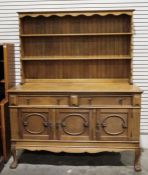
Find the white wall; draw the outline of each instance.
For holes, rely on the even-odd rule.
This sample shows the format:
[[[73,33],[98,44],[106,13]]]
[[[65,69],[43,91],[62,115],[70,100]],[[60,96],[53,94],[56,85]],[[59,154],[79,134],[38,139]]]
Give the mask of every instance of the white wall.
[[[144,92],[142,99],[141,125],[142,143],[144,147],[148,147],[148,115],[148,73],[148,1],[146,0],[91,0],[87,1],[83,0],[77,0],[73,1],[69,0],[64,1],[60,1],[52,0],[54,1],[44,0],[0,0],[0,43],[6,42],[10,42],[15,44],[15,55],[16,83],[20,83],[20,65],[19,58],[20,60],[19,49],[20,51],[19,44],[19,40],[18,17],[17,12],[26,11],[49,11],[68,10],[66,11],[73,10],[100,10],[105,9],[103,10],[110,9],[135,9],[134,16],[134,25],[135,33],[133,46],[134,44],[133,57],[134,55],[133,68],[133,77],[134,81]]]

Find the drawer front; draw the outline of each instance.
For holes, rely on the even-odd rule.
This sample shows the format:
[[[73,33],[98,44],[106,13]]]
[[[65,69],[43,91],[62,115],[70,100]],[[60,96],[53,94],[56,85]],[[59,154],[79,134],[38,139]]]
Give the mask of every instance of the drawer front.
[[[32,105],[49,105],[58,106],[56,105],[73,106],[77,107],[80,106],[93,106],[112,105],[132,105],[133,103],[132,96],[101,96],[89,95],[85,96],[74,94],[76,95],[66,95],[68,96],[60,95],[52,95],[48,96],[42,95],[20,95],[16,96],[14,95],[10,95],[9,102],[10,100],[10,105]]]
[[[95,106],[100,105],[132,105],[132,97],[128,96],[89,96],[91,97],[83,96],[85,97],[80,97],[79,100],[79,105],[87,105],[87,106],[91,105]]]
[[[18,104],[21,105],[68,105],[69,103],[69,98],[65,96],[18,96]]]

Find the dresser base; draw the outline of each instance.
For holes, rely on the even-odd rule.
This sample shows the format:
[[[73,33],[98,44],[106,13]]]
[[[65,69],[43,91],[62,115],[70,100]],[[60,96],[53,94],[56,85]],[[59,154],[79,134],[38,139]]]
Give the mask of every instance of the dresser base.
[[[13,142],[12,145],[12,151],[13,161],[9,168],[12,168],[13,169],[17,167],[18,163],[17,150],[22,150],[39,151],[43,150],[57,153],[63,152],[70,153],[90,153],[109,152],[115,152],[130,151],[134,151],[135,153],[134,167],[135,171],[141,171],[141,167],[140,160],[141,150],[139,146],[139,143],[135,141],[131,142],[124,142],[117,141],[116,143],[111,141],[109,142],[95,142],[97,141],[89,142],[68,142],[56,141],[36,141],[32,142],[26,141],[20,141],[16,142]]]

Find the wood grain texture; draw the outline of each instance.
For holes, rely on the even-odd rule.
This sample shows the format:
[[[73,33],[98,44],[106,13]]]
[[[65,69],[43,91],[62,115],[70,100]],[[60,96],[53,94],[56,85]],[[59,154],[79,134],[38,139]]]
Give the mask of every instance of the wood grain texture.
[[[27,61],[23,62],[24,66],[24,74],[27,80],[28,79],[98,79],[125,79],[129,79],[130,77],[129,73],[130,69],[130,60],[104,60],[100,59],[102,60],[89,60],[85,61],[81,60],[67,60],[61,61],[63,60],[51,61],[46,61],[48,60],[42,61]],[[35,65],[33,69],[32,65]]]
[[[78,18],[69,15],[65,15],[67,16],[60,18],[62,17],[53,16],[45,18],[44,16],[39,16],[35,18],[29,17],[28,16],[23,18],[21,18],[21,34],[66,34],[79,33],[77,34],[86,33],[120,33],[129,32],[131,31],[130,26],[131,28],[130,23],[131,17],[127,15],[123,14],[124,15],[116,16],[112,15],[102,16],[94,15],[89,17],[82,15],[81,14]],[[61,27],[56,27],[59,26]]]
[[[108,10],[92,11],[73,11],[69,12],[71,11],[66,12],[63,11],[59,12],[61,11],[55,12],[57,11],[53,12],[20,12],[18,13],[20,18],[27,17],[25,16],[35,17],[42,16],[46,17],[55,16],[63,17],[68,15],[71,16],[75,16],[77,17],[83,15],[88,17],[91,16],[95,15],[102,16],[113,15],[118,16],[124,14],[131,16],[132,16],[132,14],[134,10],[132,9],[130,10],[110,10],[106,11]]]
[[[103,55],[107,57],[107,56],[111,55],[116,56],[124,56],[122,57],[130,56],[130,37],[125,35],[119,35],[95,36],[91,36],[87,35],[89,36],[60,36],[48,37],[44,36],[39,38],[37,37],[27,37],[21,39],[23,44],[23,47],[22,47],[24,55],[21,55],[25,57],[40,56],[42,57],[47,56],[91,56],[89,55],[94,56],[100,55],[99,56]]]
[[[110,82],[106,83],[94,81],[94,82],[88,80],[80,82],[75,82],[77,81],[76,79],[73,81],[67,81],[59,82],[59,80],[54,82],[51,82],[53,81],[46,83],[48,82],[41,83],[37,82],[33,83],[25,83],[22,85],[18,85],[10,89],[9,88],[9,92],[13,93],[13,92],[17,94],[17,93],[21,92],[20,93],[26,92],[30,93],[36,92],[41,93],[54,92],[58,93],[58,92],[62,93],[71,92],[84,92],[89,94],[90,92],[93,93],[125,93],[123,94],[128,93],[126,94],[132,93],[136,93],[141,94],[142,92],[140,88],[139,88],[135,85],[131,85],[126,82]]]

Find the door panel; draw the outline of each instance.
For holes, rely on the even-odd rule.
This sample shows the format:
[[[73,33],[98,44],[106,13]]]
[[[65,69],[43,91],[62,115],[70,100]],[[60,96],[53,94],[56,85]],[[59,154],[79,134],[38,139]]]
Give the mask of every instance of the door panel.
[[[126,109],[100,109],[102,110],[98,110],[97,116],[96,131],[97,139],[102,140],[119,140],[123,139],[126,140],[129,138],[129,134],[130,130],[129,123],[131,115],[130,114],[130,110]]]
[[[74,109],[59,109],[56,114],[56,118],[57,138],[61,140],[91,140],[92,136],[91,130],[90,126],[92,118],[90,110]]]
[[[20,116],[19,114],[20,124],[20,131],[21,137],[31,139],[47,139],[51,138],[52,134],[51,129],[51,120],[50,111],[49,113],[48,109],[24,109],[20,110]]]

